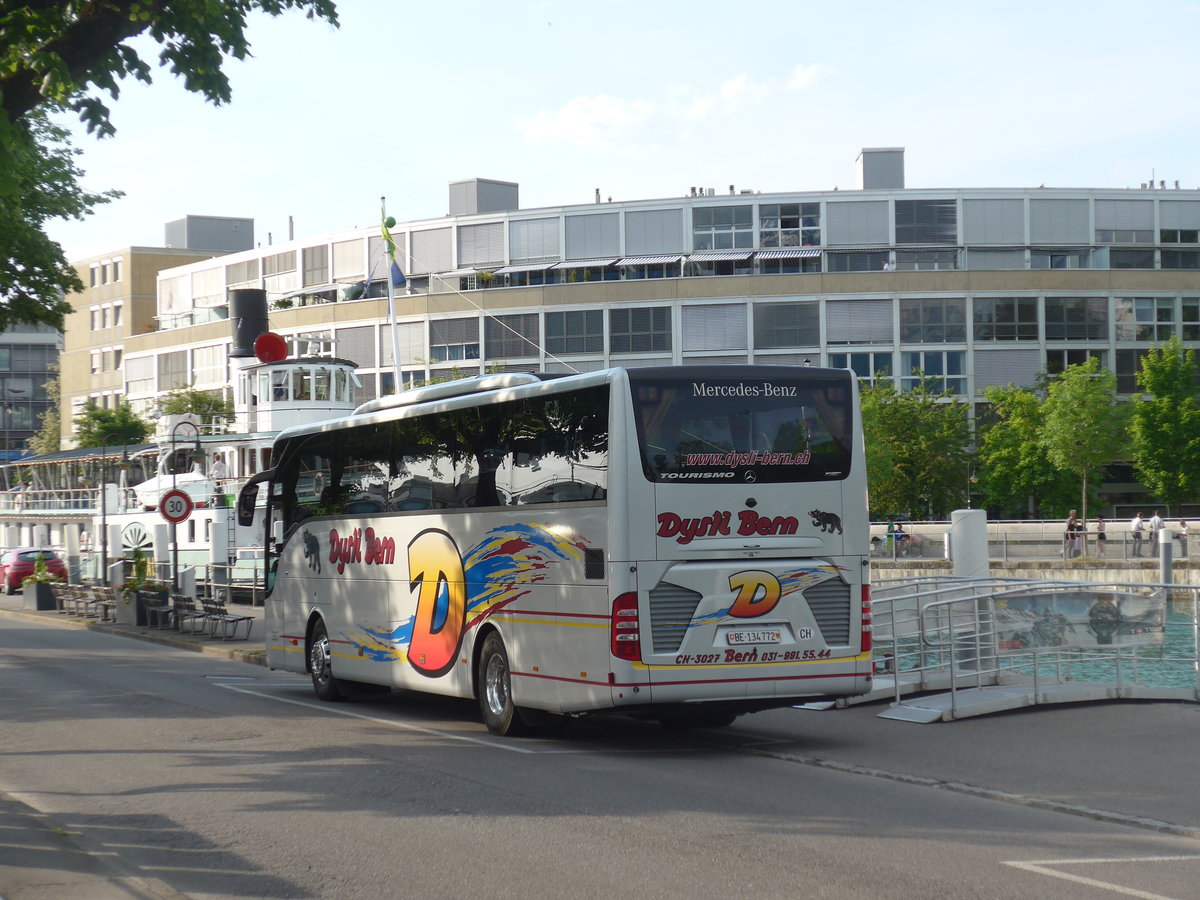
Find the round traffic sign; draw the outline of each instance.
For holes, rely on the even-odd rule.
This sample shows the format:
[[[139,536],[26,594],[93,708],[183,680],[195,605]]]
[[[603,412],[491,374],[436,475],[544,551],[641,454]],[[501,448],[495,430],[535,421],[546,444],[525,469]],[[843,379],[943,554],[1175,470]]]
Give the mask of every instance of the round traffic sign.
[[[189,494],[182,490],[173,489],[164,493],[160,499],[159,510],[163,518],[169,523],[177,524],[187,520],[193,511],[194,507],[193,501]]]

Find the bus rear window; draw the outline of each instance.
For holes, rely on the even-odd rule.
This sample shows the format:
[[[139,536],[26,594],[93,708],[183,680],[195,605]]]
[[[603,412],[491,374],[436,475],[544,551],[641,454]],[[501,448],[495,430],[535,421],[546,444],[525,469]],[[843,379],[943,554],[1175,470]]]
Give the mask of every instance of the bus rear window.
[[[847,477],[851,465],[853,388],[849,373],[831,370],[803,370],[799,373],[773,368],[761,374],[742,369],[728,377],[660,378],[650,372],[629,374],[643,467],[648,480],[659,482],[797,482],[838,480]]]

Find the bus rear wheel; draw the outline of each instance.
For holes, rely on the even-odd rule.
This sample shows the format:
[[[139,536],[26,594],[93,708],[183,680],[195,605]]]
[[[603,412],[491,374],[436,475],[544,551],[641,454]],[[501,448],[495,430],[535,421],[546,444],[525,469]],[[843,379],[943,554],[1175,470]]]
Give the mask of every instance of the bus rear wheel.
[[[346,699],[348,695],[341,682],[332,675],[331,650],[326,627],[322,620],[314,624],[309,650],[309,664],[314,691],[319,699],[327,701],[340,701]]]
[[[503,640],[497,633],[493,632],[485,638],[478,666],[478,695],[483,721],[491,734],[503,736],[517,736],[525,733],[529,730],[512,700],[510,666]]]

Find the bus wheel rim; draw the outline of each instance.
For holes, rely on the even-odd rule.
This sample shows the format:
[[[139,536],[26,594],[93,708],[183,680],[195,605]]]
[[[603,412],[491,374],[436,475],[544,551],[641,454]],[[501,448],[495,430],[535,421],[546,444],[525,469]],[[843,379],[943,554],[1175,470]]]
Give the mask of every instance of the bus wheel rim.
[[[485,683],[485,693],[488,706],[492,713],[498,716],[503,714],[508,700],[508,684],[506,667],[502,658],[498,655],[493,655],[488,662]]]
[[[329,652],[329,644],[326,636],[313,643],[310,655],[311,668],[314,675],[318,680],[323,682],[328,678],[330,669]]]

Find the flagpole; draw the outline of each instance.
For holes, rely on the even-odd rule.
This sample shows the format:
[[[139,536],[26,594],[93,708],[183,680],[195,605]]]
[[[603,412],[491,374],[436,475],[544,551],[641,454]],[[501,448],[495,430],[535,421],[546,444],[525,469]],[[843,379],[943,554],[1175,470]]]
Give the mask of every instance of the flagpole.
[[[399,352],[398,325],[396,320],[394,286],[393,281],[393,269],[395,265],[395,244],[390,233],[390,226],[386,214],[386,197],[381,195],[381,219],[384,237],[390,262],[387,268],[387,278],[388,314],[389,318],[393,353],[394,393],[399,393],[402,385]]]

